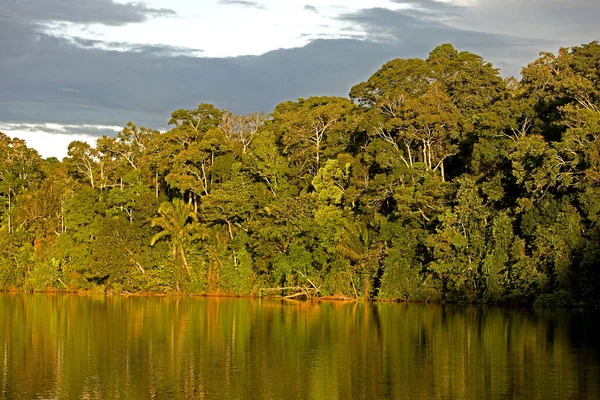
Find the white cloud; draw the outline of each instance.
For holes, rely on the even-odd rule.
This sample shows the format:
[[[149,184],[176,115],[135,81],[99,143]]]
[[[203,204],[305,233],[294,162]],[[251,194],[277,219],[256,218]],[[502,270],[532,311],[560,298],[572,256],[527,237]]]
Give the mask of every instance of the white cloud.
[[[83,141],[89,143],[94,147],[98,136],[89,134],[90,131],[107,133],[120,131],[122,127],[102,125],[67,125],[51,123],[35,124],[0,123],[0,131],[10,137],[25,140],[27,146],[35,149],[43,158],[54,157],[61,159],[67,156],[68,145],[73,141]]]
[[[280,48],[292,48],[305,45],[314,37],[346,37],[353,27],[335,18],[341,14],[365,8],[366,4],[363,0],[269,0],[257,1],[262,7],[251,7],[233,4],[219,4],[219,0],[192,2],[185,0],[155,0],[148,3],[148,7],[173,9],[177,13],[178,17],[158,18],[139,23],[122,26],[108,26],[99,24],[57,23],[48,24],[45,30],[58,36],[77,37],[93,40],[100,40],[113,43],[120,42],[151,45],[166,45],[204,51],[200,54],[205,57],[229,57],[241,55],[257,55]],[[367,6],[397,9],[407,7],[388,0],[370,0]],[[306,9],[306,4],[316,8],[319,13]]]
[[[72,124],[120,124],[130,120],[152,128],[164,129],[170,111],[207,102],[239,112],[270,111],[275,104],[285,100],[321,94],[346,96],[351,86],[365,79],[385,62],[395,57],[423,57],[437,44],[450,41],[460,49],[480,54],[510,75],[518,75],[521,66],[535,58],[540,50],[556,51],[559,46],[569,46],[597,39],[600,33],[598,0],[284,0],[246,0],[223,5],[217,0],[72,0],[18,1],[5,1],[9,15],[0,26],[0,68],[3,72],[3,96],[0,108],[0,121],[54,121]],[[104,131],[72,125],[61,129],[38,125],[1,127],[1,131],[24,138],[44,155],[64,156],[69,141],[76,139],[92,141],[101,134],[113,134],[117,129]],[[279,48],[291,49],[254,57],[232,58],[237,55],[257,55]],[[40,23],[57,36],[59,40],[39,33]],[[354,38],[366,40],[314,40],[332,38]],[[173,54],[195,56],[173,58]],[[376,41],[382,35],[390,40]]]

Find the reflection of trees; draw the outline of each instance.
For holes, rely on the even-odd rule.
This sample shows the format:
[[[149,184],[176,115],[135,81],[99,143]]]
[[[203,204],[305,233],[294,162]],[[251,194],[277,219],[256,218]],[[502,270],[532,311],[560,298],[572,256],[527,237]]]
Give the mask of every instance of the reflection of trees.
[[[56,397],[61,398],[248,398],[403,398],[414,396],[421,398],[480,398],[517,397],[596,398],[600,393],[597,377],[598,349],[587,342],[573,340],[573,332],[589,329],[584,316],[575,314],[534,315],[503,310],[443,307],[435,305],[288,302],[257,300],[168,298],[121,298],[31,295],[1,295],[0,303],[0,398]]]

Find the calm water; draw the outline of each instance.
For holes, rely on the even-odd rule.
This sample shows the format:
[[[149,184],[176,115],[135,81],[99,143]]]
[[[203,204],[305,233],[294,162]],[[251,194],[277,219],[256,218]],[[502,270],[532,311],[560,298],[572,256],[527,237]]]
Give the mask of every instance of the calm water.
[[[222,299],[83,297],[72,295],[26,295],[0,294],[0,398],[170,399],[174,398],[281,399],[421,398],[455,399],[513,398],[536,399],[600,399],[600,332],[596,316],[579,313],[545,314],[489,309],[447,307],[432,305],[322,303],[318,304],[242,299]]]

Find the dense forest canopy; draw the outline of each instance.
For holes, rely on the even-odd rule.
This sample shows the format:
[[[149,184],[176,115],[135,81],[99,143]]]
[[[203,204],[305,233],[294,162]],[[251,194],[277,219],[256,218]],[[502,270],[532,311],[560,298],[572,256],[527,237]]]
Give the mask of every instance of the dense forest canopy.
[[[172,112],[169,132],[158,132],[129,123],[116,137],[101,137],[94,148],[85,142],[72,142],[65,160],[43,159],[22,141],[0,134],[0,288],[83,290],[118,292],[179,292],[205,294],[256,294],[274,291],[285,295],[336,296],[345,298],[527,303],[539,296],[558,293],[589,305],[598,301],[600,281],[600,44],[592,43],[542,55],[523,69],[521,81],[501,78],[496,68],[473,53],[456,51],[449,43],[439,46],[425,59],[399,59],[388,62],[366,81],[351,88],[350,98],[314,97],[281,103],[271,114],[236,115],[208,104]]]

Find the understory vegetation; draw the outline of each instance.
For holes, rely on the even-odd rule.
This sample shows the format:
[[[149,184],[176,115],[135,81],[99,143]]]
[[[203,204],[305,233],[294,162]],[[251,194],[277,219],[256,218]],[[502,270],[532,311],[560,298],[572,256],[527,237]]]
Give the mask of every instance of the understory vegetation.
[[[34,290],[85,290],[102,292],[145,292],[244,295],[272,294],[414,301],[455,301],[530,304],[541,295],[544,302],[598,304],[600,275],[600,44],[593,43],[544,54],[523,69],[521,80],[503,79],[492,65],[473,53],[456,51],[449,43],[438,47],[425,59],[399,59],[388,62],[365,82],[352,87],[349,98],[313,97],[280,103],[271,114],[236,115],[208,104],[172,112],[169,132],[159,132],[130,123],[115,137],[100,137],[95,147],[83,142],[72,142],[65,160],[43,159],[22,141],[0,134],[0,288]]]

